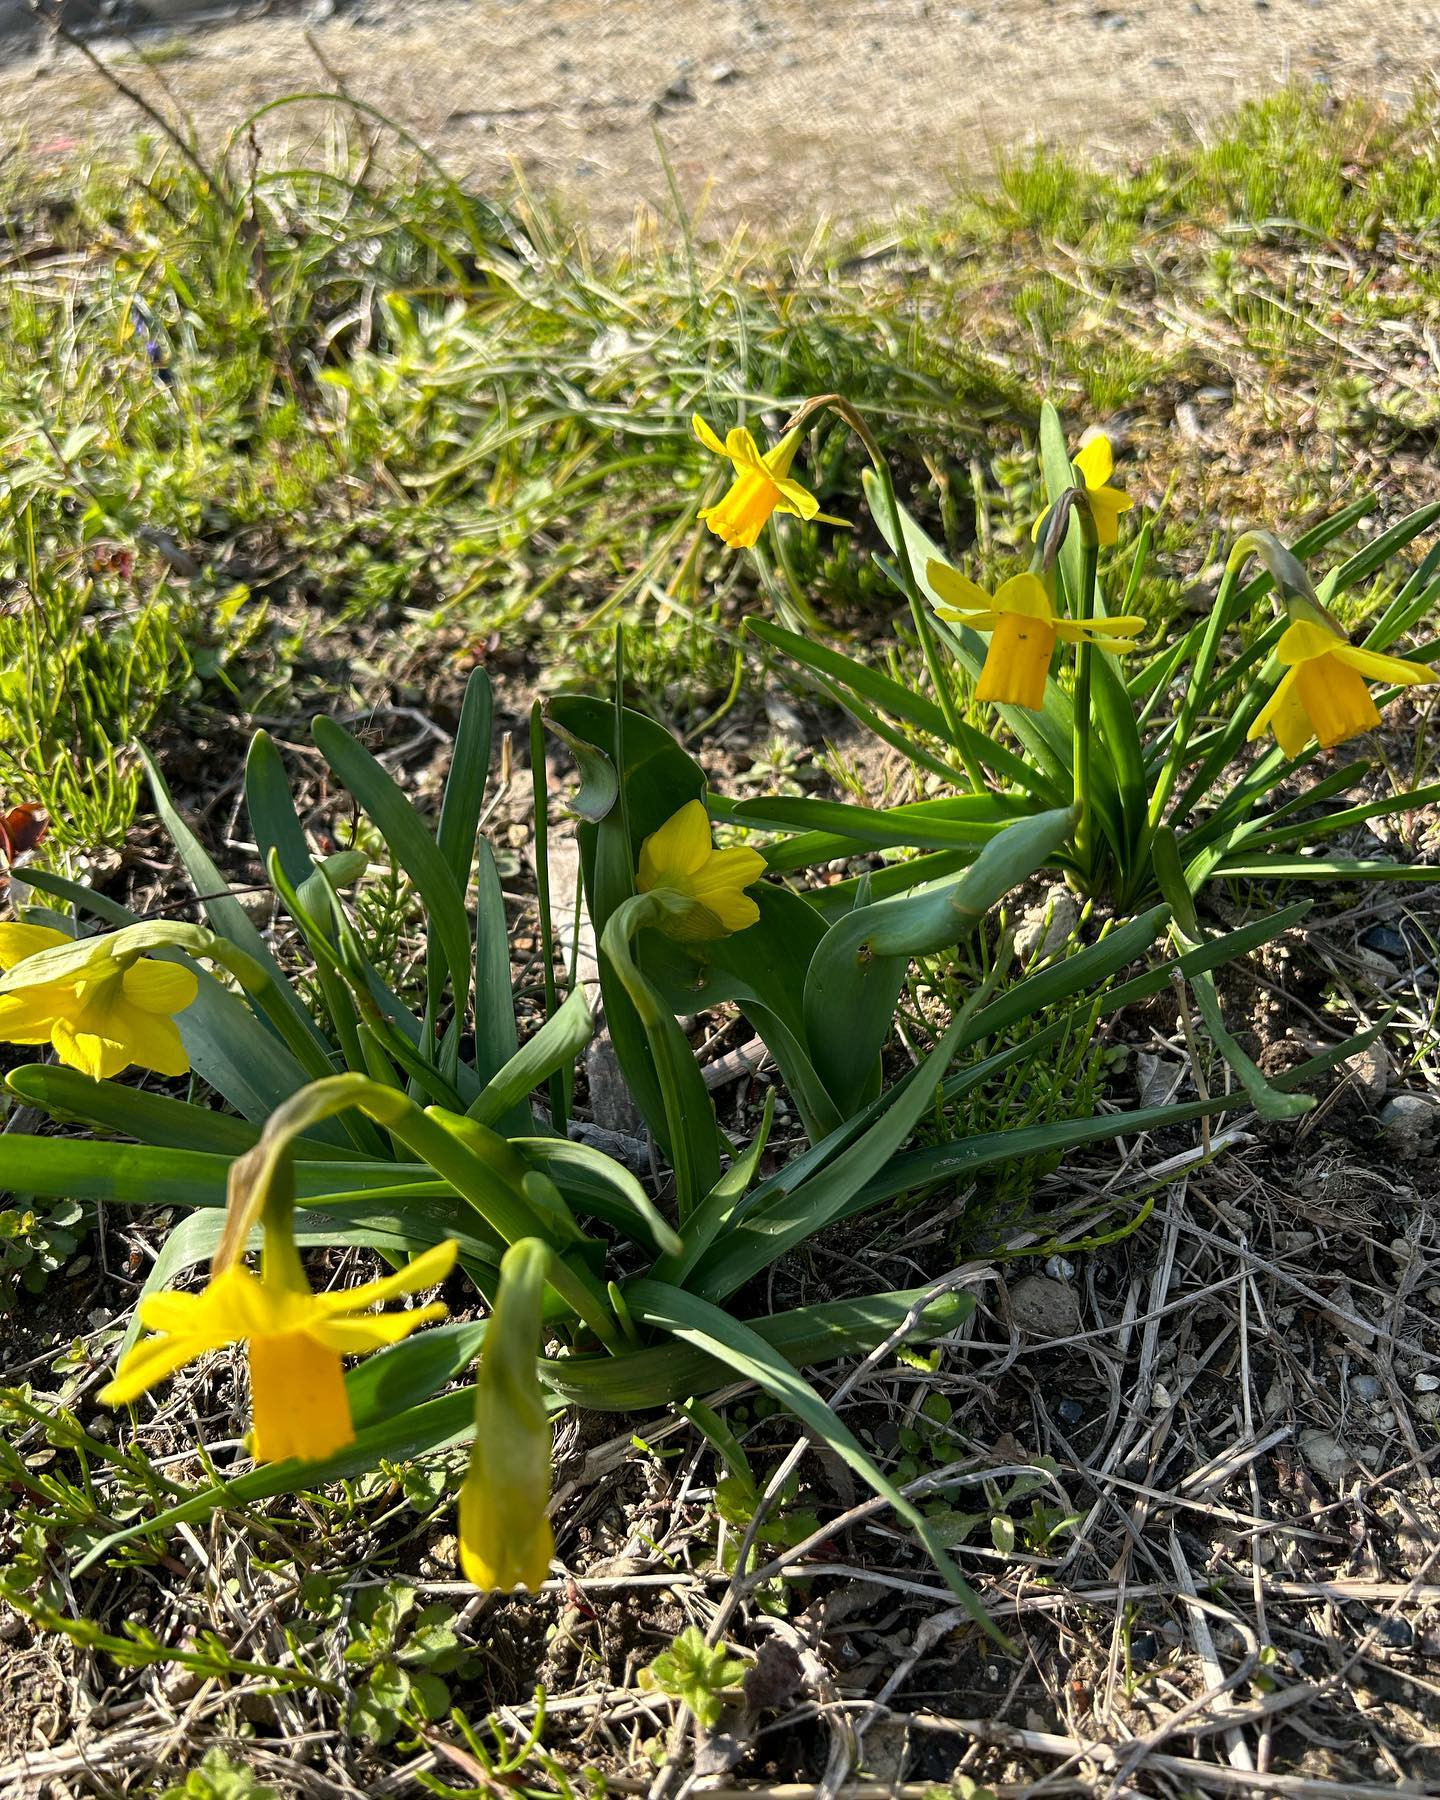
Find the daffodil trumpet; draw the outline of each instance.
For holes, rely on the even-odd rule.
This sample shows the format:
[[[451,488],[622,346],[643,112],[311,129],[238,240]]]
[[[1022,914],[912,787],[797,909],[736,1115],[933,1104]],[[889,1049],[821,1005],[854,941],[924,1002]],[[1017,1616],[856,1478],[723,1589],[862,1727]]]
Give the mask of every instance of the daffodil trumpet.
[[[1010,577],[991,595],[948,565],[932,559],[927,565],[927,581],[939,600],[937,616],[992,638],[975,691],[978,700],[1042,710],[1050,662],[1058,640],[1078,645],[1094,644],[1113,652],[1123,652],[1146,627],[1146,620],[1137,616],[1071,619],[1057,614],[1045,581],[1032,571]]]
[[[1332,748],[1380,725],[1380,713],[1366,682],[1371,681],[1402,687],[1440,682],[1440,673],[1429,666],[1349,644],[1347,637],[1318,605],[1291,600],[1289,623],[1275,648],[1275,660],[1285,671],[1273,694],[1249,727],[1246,740],[1253,741],[1271,730],[1284,756],[1296,758],[1313,739],[1323,750]]]

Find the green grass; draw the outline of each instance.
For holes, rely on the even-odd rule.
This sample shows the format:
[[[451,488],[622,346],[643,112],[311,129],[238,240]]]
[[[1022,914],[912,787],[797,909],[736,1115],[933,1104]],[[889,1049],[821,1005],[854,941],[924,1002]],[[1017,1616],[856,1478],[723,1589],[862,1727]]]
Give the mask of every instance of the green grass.
[[[1053,392],[1076,426],[1123,411],[1150,493],[1169,490],[1144,606],[1164,617],[1234,517],[1290,526],[1340,498],[1360,456],[1386,456],[1397,507],[1427,484],[1419,448],[1437,413],[1424,342],[1436,301],[1440,173],[1435,96],[1423,95],[1404,117],[1290,92],[1244,112],[1216,139],[1116,174],[1076,168],[1051,151],[1006,167],[997,192],[911,224],[897,251],[871,257],[856,240],[756,252],[692,245],[682,226],[606,255],[523,194],[504,204],[463,191],[426,164],[382,174],[357,127],[336,170],[209,176],[172,144],[141,144],[130,162],[11,172],[11,256],[0,289],[0,694],[10,714],[0,747],[0,798],[46,803],[62,848],[120,842],[138,801],[133,740],[221,736],[236,720],[385,698],[400,667],[406,700],[452,693],[462,669],[482,657],[558,685],[603,669],[613,622],[631,623],[632,679],[652,707],[694,730],[726,704],[742,616],[761,602],[755,570],[697,530],[693,513],[721,476],[688,431],[692,411],[772,425],[806,394],[843,390],[872,417],[896,463],[899,491],[984,573],[1021,546],[1037,488],[1028,430],[1041,392]],[[774,577],[837,625],[875,635],[894,615],[862,536],[789,524]],[[802,471],[830,509],[856,514],[856,447],[829,425],[806,448]],[[1168,424],[1184,403],[1210,436],[1196,449]]]

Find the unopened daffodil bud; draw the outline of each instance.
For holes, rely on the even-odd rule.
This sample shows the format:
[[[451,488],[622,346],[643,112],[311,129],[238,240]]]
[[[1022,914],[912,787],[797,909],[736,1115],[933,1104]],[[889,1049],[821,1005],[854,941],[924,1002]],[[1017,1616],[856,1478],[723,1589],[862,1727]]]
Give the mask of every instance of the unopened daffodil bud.
[[[552,1433],[536,1366],[541,1344],[543,1296],[551,1252],[539,1239],[524,1239],[508,1248],[502,1261],[497,1295],[479,1358],[476,1380],[476,1435],[469,1468],[458,1495],[460,1562],[466,1578],[483,1590],[537,1589],[546,1580],[555,1545],[547,1514],[551,1490]]]

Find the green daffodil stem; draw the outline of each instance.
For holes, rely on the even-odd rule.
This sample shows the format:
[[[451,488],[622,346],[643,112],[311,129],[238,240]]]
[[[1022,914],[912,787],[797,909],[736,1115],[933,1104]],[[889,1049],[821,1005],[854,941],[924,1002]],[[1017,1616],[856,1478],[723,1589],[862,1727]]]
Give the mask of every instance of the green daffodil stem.
[[[1077,814],[1073,842],[1080,871],[1089,872],[1093,851],[1093,821],[1091,790],[1092,711],[1091,707],[1092,645],[1083,634],[1076,646],[1075,680],[1072,701],[1072,734],[1073,796]],[[1085,487],[1075,486],[1058,495],[1042,537],[1039,561],[1047,569],[1058,559],[1072,512],[1080,530],[1082,558],[1079,592],[1070,596],[1073,620],[1083,624],[1094,618],[1099,546],[1099,534]]]
[[[989,791],[983,768],[963,738],[952,687],[940,662],[938,646],[929,619],[926,601],[915,576],[891,471],[878,442],[858,410],[840,394],[829,394],[812,398],[788,421],[787,430],[796,430],[817,411],[825,407],[840,416],[860,440],[872,464],[881,487],[884,505],[894,524],[894,545],[898,566],[927,673],[946,724],[951,744],[960,756],[973,791],[980,795]]]
[[[1092,733],[1091,705],[1092,643],[1083,638],[1076,646],[1076,666],[1073,702],[1074,799],[1077,810],[1075,846],[1082,867],[1089,868],[1092,854],[1091,759]],[[1092,533],[1083,546],[1081,591],[1077,598],[1076,617],[1082,621],[1092,618],[1099,546]]]

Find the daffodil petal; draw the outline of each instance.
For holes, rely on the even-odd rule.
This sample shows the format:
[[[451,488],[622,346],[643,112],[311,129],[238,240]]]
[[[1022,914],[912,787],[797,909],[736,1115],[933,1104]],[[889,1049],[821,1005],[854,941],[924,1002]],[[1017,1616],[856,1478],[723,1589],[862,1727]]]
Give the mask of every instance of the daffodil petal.
[[[341,1355],[359,1355],[398,1343],[425,1325],[443,1320],[449,1309],[442,1303],[436,1302],[414,1309],[354,1317],[343,1317],[318,1320],[307,1327],[307,1334]]]
[[[1329,627],[1312,619],[1296,619],[1289,624],[1279,640],[1275,650],[1276,659],[1282,666],[1297,667],[1305,661],[1332,654],[1346,643],[1345,639]]]
[[[756,440],[749,428],[737,426],[727,432],[724,448],[724,453],[738,469],[744,471],[757,470],[772,479]]]
[[[188,1072],[190,1064],[179,1029],[172,1018],[118,1003],[109,1009],[107,1034],[120,1043],[129,1062],[165,1076],[178,1077]]]
[[[1296,672],[1291,668],[1283,677],[1247,732],[1247,741],[1254,741],[1272,728],[1283,752],[1290,757],[1298,756],[1313,734],[1298,693]]]
[[[343,1314],[364,1312],[369,1307],[400,1296],[422,1291],[443,1281],[453,1269],[458,1253],[458,1242],[453,1239],[447,1239],[419,1254],[398,1270],[386,1276],[353,1288],[338,1290],[314,1296],[314,1308],[317,1316],[332,1317]]]
[[[61,930],[39,925],[13,922],[0,924],[0,970],[8,970],[27,957],[40,951],[72,943],[73,939]]]
[[[709,817],[703,802],[696,798],[681,808],[642,843],[638,879],[641,892],[658,886],[675,885],[675,877],[691,877],[700,870],[711,853],[711,834]]]
[[[780,497],[776,503],[775,510],[788,512],[805,520],[812,520],[819,512],[819,501],[797,481],[786,477],[775,480],[775,486]]]
[[[1102,488],[1109,480],[1114,470],[1114,460],[1113,449],[1109,439],[1102,434],[1096,434],[1078,450],[1071,461],[1088,489]]]
[[[198,992],[198,981],[193,971],[181,965],[144,957],[130,965],[123,974],[123,993],[128,1004],[147,1012],[172,1016],[190,1006]]]
[[[1056,616],[1053,605],[1044,583],[1038,576],[1028,571],[1009,578],[997,589],[992,602],[993,610],[999,615],[1011,614],[1053,624]]]
[[[945,605],[963,613],[987,613],[993,610],[991,596],[982,588],[946,563],[932,558],[926,564],[926,580],[931,589]]]
[[[97,1399],[106,1406],[119,1406],[131,1403],[179,1369],[216,1346],[180,1335],[162,1335],[149,1338],[136,1345],[121,1359],[113,1379],[97,1393]]]
[[[704,446],[715,454],[722,457],[726,456],[726,448],[716,432],[699,414],[692,415],[692,428],[697,438]]]
[[[121,1073],[129,1066],[130,1058],[124,1044],[68,1018],[55,1019],[51,1033],[51,1043],[59,1060],[96,1080],[110,1079]]]
[[[1338,646],[1331,652],[1340,662],[1357,670],[1361,675],[1382,683],[1401,686],[1420,685],[1440,681],[1440,672],[1428,665],[1405,660],[1394,656],[1354,646]]]
[[[1111,650],[1122,651],[1135,647],[1124,640],[1136,638],[1147,629],[1148,621],[1140,617],[1123,615],[1112,618],[1105,618],[1082,621],[1058,618],[1054,622],[1057,635],[1064,641],[1071,643],[1090,642]]]

